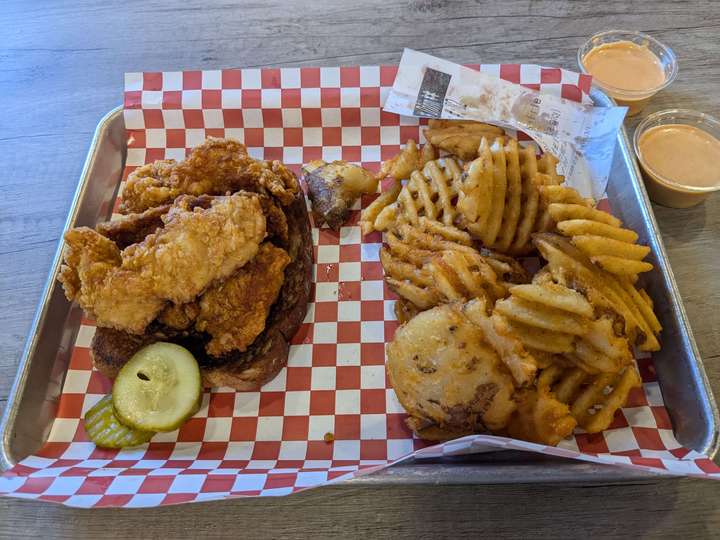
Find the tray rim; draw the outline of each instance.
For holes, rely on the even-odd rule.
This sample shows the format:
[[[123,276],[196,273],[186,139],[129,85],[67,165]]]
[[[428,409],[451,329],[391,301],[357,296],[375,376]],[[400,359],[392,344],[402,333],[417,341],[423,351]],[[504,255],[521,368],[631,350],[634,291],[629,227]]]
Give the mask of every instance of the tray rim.
[[[64,245],[63,234],[75,224],[80,203],[89,184],[89,172],[99,154],[99,141],[107,125],[111,123],[118,114],[122,114],[123,105],[114,108],[101,117],[94,131],[89,148],[69,210],[60,235],[51,266],[38,303],[18,364],[17,372],[6,401],[6,406],[0,421],[0,471],[4,471],[14,466],[17,462],[10,455],[10,445],[11,429],[19,410],[19,400],[22,390],[26,384],[31,358],[38,342],[38,329],[44,321],[47,312],[49,300],[53,286],[60,269]]]
[[[631,167],[630,173],[634,190],[641,200],[641,209],[643,220],[647,223],[654,238],[650,239],[656,252],[656,258],[658,262],[670,296],[670,304],[678,321],[682,333],[681,337],[692,354],[692,360],[706,394],[708,406],[712,420],[712,429],[704,448],[696,450],[713,460],[720,450],[720,412],[696,341],[687,314],[662,237],[642,175],[638,161],[629,139],[624,123],[618,135],[620,146],[620,150],[623,155],[625,163]],[[613,106],[617,106],[616,100],[593,84],[590,95],[594,103],[601,101]]]
[[[526,462],[525,466],[498,462],[468,464],[456,459],[450,463],[405,459],[393,465],[392,469],[410,469],[419,475],[422,469],[431,466],[436,474],[424,481],[420,477],[409,480],[407,474],[388,473],[389,468],[370,475],[361,475],[348,481],[364,485],[381,485],[411,483],[437,483],[443,471],[449,471],[461,466],[485,469],[486,478],[474,481],[465,474],[450,476],[449,483],[464,484],[534,483],[566,482],[583,484],[602,483],[651,482],[679,477],[665,474],[634,470],[621,466],[558,458],[548,460],[564,472],[555,479],[550,475],[531,473],[538,465]],[[713,459],[720,448],[720,415],[675,279],[641,175],[635,156],[631,150],[625,126],[618,133],[618,142],[625,162],[629,165],[633,186],[641,202],[643,217],[657,241],[658,258],[663,261],[664,278],[667,282],[674,311],[692,353],[694,363],[706,392],[713,422],[710,440],[706,448],[698,451]],[[16,376],[10,390],[0,424],[0,471],[5,471],[18,463],[10,454],[10,435],[19,410],[19,398],[26,383],[32,355],[38,343],[38,330],[45,318],[49,298],[62,261],[63,241],[61,235],[19,362]],[[101,117],[94,132],[62,232],[74,226],[79,205],[89,184],[89,173],[99,153],[99,141],[107,126],[122,116],[123,106],[119,105]],[[590,94],[593,100],[614,105],[614,100],[593,86]],[[516,479],[506,474],[508,467],[519,470],[528,469]]]

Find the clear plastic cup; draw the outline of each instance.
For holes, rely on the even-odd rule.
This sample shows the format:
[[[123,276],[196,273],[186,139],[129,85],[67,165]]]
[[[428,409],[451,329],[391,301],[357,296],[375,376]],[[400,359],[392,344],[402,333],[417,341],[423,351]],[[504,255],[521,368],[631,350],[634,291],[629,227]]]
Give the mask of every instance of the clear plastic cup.
[[[578,64],[583,73],[589,73],[586,68],[584,59],[591,50],[603,44],[627,41],[646,47],[660,60],[665,76],[665,81],[658,86],[640,91],[627,90],[609,85],[593,77],[593,83],[606,93],[615,99],[619,105],[628,107],[628,117],[640,112],[652,96],[672,83],[676,78],[678,71],[677,59],[671,48],[663,44],[651,36],[640,32],[623,30],[608,30],[596,34],[591,37],[578,49],[577,58]]]
[[[642,136],[647,130],[661,125],[674,124],[689,125],[702,130],[720,140],[720,121],[710,115],[686,109],[671,109],[654,113],[645,118],[636,128],[633,139],[633,145],[635,153],[644,172],[645,184],[650,198],[655,202],[664,206],[676,208],[687,208],[698,204],[714,192],[720,191],[720,183],[713,186],[690,186],[679,183],[673,179],[665,177],[653,170],[645,161],[640,150],[639,143]]]

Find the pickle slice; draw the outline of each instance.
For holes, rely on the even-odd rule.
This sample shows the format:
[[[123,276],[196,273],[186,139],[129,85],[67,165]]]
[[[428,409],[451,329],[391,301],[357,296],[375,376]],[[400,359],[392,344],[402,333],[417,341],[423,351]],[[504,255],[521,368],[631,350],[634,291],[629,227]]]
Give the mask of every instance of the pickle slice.
[[[115,414],[122,423],[137,430],[163,432],[172,431],[178,428],[199,409],[202,396],[201,377],[199,367],[194,357],[187,349],[172,343],[158,342],[145,347],[136,353],[121,369],[115,381],[112,394]]]
[[[151,431],[142,431],[133,429],[121,424],[113,412],[112,395],[106,395],[95,405],[86,412],[84,426],[89,437],[98,447],[114,449],[136,446],[148,442],[155,433]]]

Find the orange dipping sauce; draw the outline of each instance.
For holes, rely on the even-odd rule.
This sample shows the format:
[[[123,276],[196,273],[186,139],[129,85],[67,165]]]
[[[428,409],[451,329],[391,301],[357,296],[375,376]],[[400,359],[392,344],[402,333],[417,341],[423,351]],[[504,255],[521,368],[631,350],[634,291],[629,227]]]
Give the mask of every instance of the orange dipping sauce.
[[[640,111],[646,102],[666,81],[666,77],[661,60],[647,46],[637,44],[631,41],[618,41],[599,45],[593,48],[583,56],[582,61],[587,72],[591,74],[599,86],[604,89],[621,104],[630,107],[629,114],[634,114]]]
[[[684,124],[666,124],[651,128],[644,132],[639,140],[639,149],[644,162],[653,172],[681,185],[695,187],[712,187],[720,184],[720,141],[707,132],[696,127]]]
[[[666,206],[677,207],[684,207],[696,204],[706,197],[707,193],[694,191],[693,188],[707,189],[720,186],[720,140],[709,133],[692,125],[682,124],[664,124],[649,128],[643,132],[638,141],[637,145],[641,162],[652,183],[648,188],[653,199]]]

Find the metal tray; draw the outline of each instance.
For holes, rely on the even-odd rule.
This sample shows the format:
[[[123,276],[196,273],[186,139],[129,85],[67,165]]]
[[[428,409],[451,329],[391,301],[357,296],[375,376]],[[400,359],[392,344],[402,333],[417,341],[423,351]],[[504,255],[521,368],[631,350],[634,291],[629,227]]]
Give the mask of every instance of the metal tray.
[[[615,152],[608,194],[614,212],[629,226],[639,233],[640,241],[653,247],[649,260],[658,268],[648,276],[648,292],[656,301],[658,315],[664,328],[662,351],[654,355],[655,368],[678,441],[686,447],[713,457],[718,449],[718,411],[688,322],[639,171],[626,134],[622,129]],[[81,309],[67,301],[56,278],[61,262],[62,246],[60,242],[19,366],[0,427],[3,442],[0,451],[0,468],[6,469],[38,450],[48,437],[75,339],[80,325]],[[523,452],[494,452],[456,458],[408,460],[374,474],[357,477],[350,481],[359,484],[447,483],[451,484],[553,482],[590,483],[645,482],[666,478],[657,474],[613,466],[582,462]],[[106,114],[97,127],[65,227],[90,226],[109,218],[121,177],[126,156],[126,134],[121,107]],[[597,106],[610,106],[614,102],[600,91],[594,89],[591,95]]]

